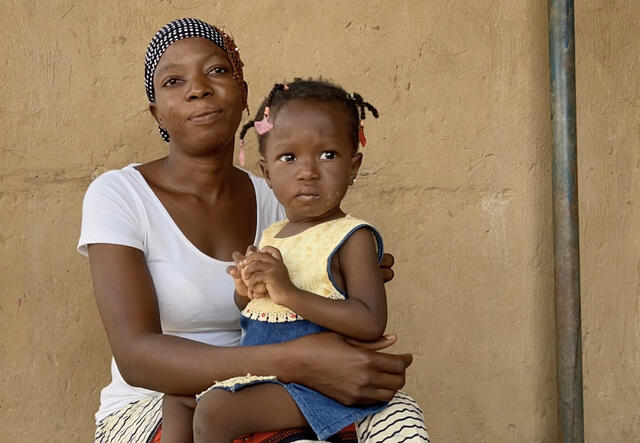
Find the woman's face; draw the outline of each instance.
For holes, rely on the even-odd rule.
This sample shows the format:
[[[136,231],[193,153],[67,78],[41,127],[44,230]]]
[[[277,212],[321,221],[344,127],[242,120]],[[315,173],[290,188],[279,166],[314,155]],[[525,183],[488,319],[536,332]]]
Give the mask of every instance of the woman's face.
[[[243,104],[243,90],[232,74],[232,66],[224,50],[212,42],[202,38],[185,38],[170,45],[160,59],[154,75],[154,83],[156,102],[150,104],[150,109],[160,126],[168,131],[172,145],[196,153],[207,147],[214,145],[233,145],[234,136],[241,119]]]

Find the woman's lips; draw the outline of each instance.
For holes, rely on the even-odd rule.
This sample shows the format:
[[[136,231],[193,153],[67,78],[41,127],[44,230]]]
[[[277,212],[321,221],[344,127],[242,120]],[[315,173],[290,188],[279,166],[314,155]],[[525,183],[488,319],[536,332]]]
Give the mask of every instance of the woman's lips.
[[[209,123],[219,118],[222,113],[222,109],[216,109],[210,108],[212,109],[206,109],[193,114],[189,118],[190,121],[197,124]]]

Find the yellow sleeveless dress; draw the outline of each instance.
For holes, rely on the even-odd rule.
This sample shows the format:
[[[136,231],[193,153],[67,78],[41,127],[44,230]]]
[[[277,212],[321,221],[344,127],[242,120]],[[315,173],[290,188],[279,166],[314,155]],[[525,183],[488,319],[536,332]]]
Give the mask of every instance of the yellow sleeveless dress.
[[[285,220],[276,222],[264,231],[258,247],[272,246],[280,250],[284,263],[288,270],[292,283],[300,289],[311,292],[323,297],[334,299],[344,299],[346,295],[335,285],[330,272],[331,259],[340,247],[356,230],[365,228],[371,231],[378,246],[379,260],[382,253],[382,241],[376,230],[369,224],[359,219],[348,216],[316,225],[296,235],[279,239],[277,235],[289,221]],[[269,297],[251,300],[242,312],[242,316],[255,320],[275,323],[295,321],[302,318],[286,307],[276,304]]]

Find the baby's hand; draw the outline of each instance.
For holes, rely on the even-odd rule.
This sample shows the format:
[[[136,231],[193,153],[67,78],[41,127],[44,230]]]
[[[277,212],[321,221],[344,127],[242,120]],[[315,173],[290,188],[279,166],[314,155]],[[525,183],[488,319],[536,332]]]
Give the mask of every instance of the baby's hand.
[[[243,274],[243,278],[248,288],[249,292],[255,292],[262,291],[263,287],[274,302],[286,306],[288,299],[296,289],[291,281],[286,267],[283,262],[280,252],[277,248],[267,246],[259,251],[246,257],[241,263],[241,269]]]

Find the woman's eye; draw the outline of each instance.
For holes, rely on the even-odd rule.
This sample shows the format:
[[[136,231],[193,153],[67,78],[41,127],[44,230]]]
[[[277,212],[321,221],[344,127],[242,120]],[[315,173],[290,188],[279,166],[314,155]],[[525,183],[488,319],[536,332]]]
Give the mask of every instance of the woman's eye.
[[[178,84],[180,80],[177,78],[169,78],[164,82],[163,86],[174,86]]]
[[[216,67],[212,67],[208,72],[208,75],[221,74],[223,74],[227,72],[227,68],[223,66],[214,66]]]
[[[295,160],[295,156],[293,154],[287,153],[286,154],[282,154],[279,158],[280,161],[287,162],[291,162]]]
[[[325,151],[321,153],[320,158],[321,159],[325,159],[330,160],[334,159],[337,155],[338,154],[334,151]]]

